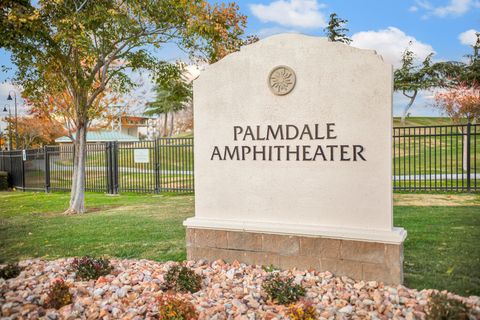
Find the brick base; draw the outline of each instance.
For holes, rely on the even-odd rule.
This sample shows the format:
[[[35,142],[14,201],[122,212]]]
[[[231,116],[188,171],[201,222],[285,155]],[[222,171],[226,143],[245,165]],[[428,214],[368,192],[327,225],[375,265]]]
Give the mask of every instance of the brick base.
[[[329,271],[339,276],[345,275],[358,280],[371,280],[382,281],[388,284],[398,284],[403,282],[403,245],[349,240],[318,237],[296,236],[249,232],[187,228],[187,256],[189,260],[206,259],[212,261],[218,259],[222,259],[229,263],[235,260],[249,264],[264,265],[271,265],[285,269],[315,269],[319,271]]]

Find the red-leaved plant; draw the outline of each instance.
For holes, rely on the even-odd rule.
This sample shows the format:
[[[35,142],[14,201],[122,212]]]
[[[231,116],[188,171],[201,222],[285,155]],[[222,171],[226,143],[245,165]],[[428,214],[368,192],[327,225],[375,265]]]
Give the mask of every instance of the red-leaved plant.
[[[113,268],[108,259],[104,258],[94,258],[86,256],[79,259],[77,258],[74,259],[71,265],[71,269],[76,273],[76,277],[83,280],[93,280],[97,279],[101,276],[109,275]]]

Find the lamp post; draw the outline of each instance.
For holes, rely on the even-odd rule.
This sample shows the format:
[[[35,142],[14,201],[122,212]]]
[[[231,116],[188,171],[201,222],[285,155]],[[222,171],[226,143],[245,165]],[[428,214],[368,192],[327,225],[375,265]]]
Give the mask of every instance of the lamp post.
[[[17,106],[17,101],[16,92],[12,90],[12,91],[10,91],[8,95],[7,100],[10,101],[14,100],[15,114],[15,148],[18,149],[18,125]],[[13,92],[14,95],[14,99],[12,99],[12,95],[11,94]]]
[[[12,123],[8,124],[9,134],[9,150],[12,150],[12,131],[11,124]],[[8,108],[9,119],[11,120],[11,110],[9,105],[5,105],[3,109],[3,112],[7,112],[7,106]]]

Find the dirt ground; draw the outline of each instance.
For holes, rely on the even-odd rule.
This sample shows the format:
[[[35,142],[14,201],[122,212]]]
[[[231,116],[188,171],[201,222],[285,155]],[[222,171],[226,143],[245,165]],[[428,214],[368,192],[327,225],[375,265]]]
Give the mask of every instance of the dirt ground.
[[[480,194],[394,194],[394,205],[397,206],[480,206]]]

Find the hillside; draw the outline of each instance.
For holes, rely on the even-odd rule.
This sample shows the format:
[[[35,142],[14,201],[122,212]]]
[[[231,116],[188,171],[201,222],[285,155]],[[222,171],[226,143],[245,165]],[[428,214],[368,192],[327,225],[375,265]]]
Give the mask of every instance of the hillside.
[[[425,126],[444,125],[448,125],[453,124],[450,118],[446,117],[410,117],[406,119],[406,123],[402,126]],[[401,127],[402,125],[400,119],[402,118],[398,117],[394,117],[393,127]]]

